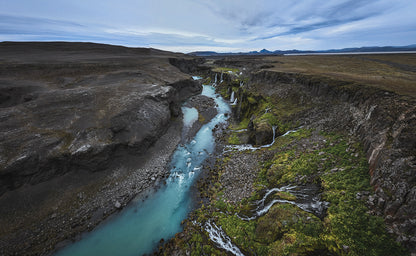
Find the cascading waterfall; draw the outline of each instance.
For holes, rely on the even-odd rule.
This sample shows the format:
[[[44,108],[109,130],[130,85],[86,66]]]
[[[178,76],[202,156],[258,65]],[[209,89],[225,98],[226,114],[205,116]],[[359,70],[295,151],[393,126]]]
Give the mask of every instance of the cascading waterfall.
[[[271,147],[275,142],[276,138],[275,134],[276,132],[277,127],[276,126],[272,126],[273,134],[273,139],[271,143],[257,147],[254,146],[250,144],[232,145],[226,145],[224,151],[225,152],[229,152],[234,150],[241,151],[249,150],[254,151],[259,149]],[[299,129],[303,127],[302,126],[296,129],[287,131],[285,134],[281,135],[281,137],[283,137],[288,135],[291,133],[295,132]],[[240,131],[235,131],[238,132],[242,132]]]
[[[323,217],[324,213],[330,203],[320,200],[319,187],[315,185],[303,186],[292,186],[290,185],[279,188],[273,188],[266,191],[262,199],[256,201],[255,204],[256,208],[251,212],[250,216],[245,216],[241,214],[238,214],[238,217],[242,219],[247,221],[256,219],[261,216],[265,214],[269,211],[271,207],[277,203],[286,203],[294,205],[305,211],[309,212],[319,217]],[[288,192],[296,196],[296,200],[292,201],[284,199],[271,199],[276,192]]]
[[[230,99],[231,105],[232,106],[237,105],[237,101],[238,101],[236,97],[235,98],[235,93],[236,92],[232,91]]]
[[[232,104],[235,100],[235,93],[233,90],[230,97],[230,101]]]
[[[250,144],[234,145],[226,145],[225,148],[224,152],[228,152],[234,150],[242,151],[249,150],[255,151],[256,150],[264,148],[268,148],[272,146],[275,142],[276,138],[276,132],[277,126],[272,126],[273,135],[273,139],[271,143],[257,147],[254,146]],[[283,135],[281,136],[285,136],[291,132],[294,132],[292,131],[288,131]]]
[[[225,232],[212,221],[208,220],[205,224],[204,229],[208,232],[209,236],[209,237],[213,242],[217,244],[217,246],[237,256],[244,256],[244,255],[237,246],[236,246],[231,242],[231,238],[227,236]]]
[[[259,147],[261,148],[266,148],[270,147],[275,143],[276,135],[276,130],[277,126],[272,126],[273,136],[272,142],[269,144],[263,145]]]
[[[220,83],[220,85],[223,81],[223,72],[221,72]]]

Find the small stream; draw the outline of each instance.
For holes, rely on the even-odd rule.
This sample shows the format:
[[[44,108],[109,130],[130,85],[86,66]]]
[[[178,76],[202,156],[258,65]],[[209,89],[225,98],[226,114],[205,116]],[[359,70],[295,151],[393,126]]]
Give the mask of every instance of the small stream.
[[[224,151],[225,152],[229,152],[234,150],[241,151],[249,150],[253,151],[258,150],[263,148],[267,148],[271,147],[275,143],[276,137],[276,126],[274,126],[272,127],[273,135],[273,139],[271,143],[269,144],[258,146],[257,147],[250,144],[232,145],[226,145]],[[292,130],[287,131],[287,132],[280,136],[281,137],[287,136],[289,134],[295,132],[302,127],[299,127],[298,129]],[[248,130],[246,129],[241,129],[234,132],[245,132]]]
[[[226,121],[230,107],[220,96],[216,94],[213,86],[204,85],[202,95],[213,98],[217,106],[218,114],[207,124],[203,126],[188,144],[178,146],[172,157],[170,175],[166,181],[166,185],[161,187],[157,192],[151,195],[143,202],[137,199],[132,201],[129,205],[118,214],[112,217],[104,223],[85,235],[81,240],[63,249],[56,254],[60,256],[87,255],[98,255],[102,256],[125,255],[137,256],[154,252],[161,239],[167,240],[182,230],[181,223],[192,209],[190,189],[202,167],[204,160],[214,151],[215,141],[212,130],[218,124]],[[185,129],[197,120],[198,114],[196,109],[183,107]]]

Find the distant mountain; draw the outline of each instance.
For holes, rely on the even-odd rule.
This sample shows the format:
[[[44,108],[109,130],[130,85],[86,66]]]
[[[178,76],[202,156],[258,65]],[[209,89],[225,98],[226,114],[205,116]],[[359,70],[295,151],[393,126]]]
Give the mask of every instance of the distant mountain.
[[[224,53],[219,53],[212,51],[197,51],[195,52],[188,53],[191,55],[204,57],[205,56],[210,56],[225,55],[229,55]]]
[[[336,49],[324,51],[320,51],[323,52],[329,52],[327,53],[338,52],[386,52],[405,51],[415,51],[416,49],[416,45],[414,44],[415,45],[403,46],[399,46],[397,47],[393,46],[373,47],[368,47],[352,48]]]
[[[416,51],[416,44],[405,46],[381,46],[383,47],[375,46],[369,47],[351,48],[335,49],[315,51],[307,50],[295,50],[297,49],[289,50],[280,50],[270,51],[266,49],[263,49],[259,51],[255,51],[234,53],[228,52],[230,53],[219,53],[212,51],[198,51],[189,53],[190,55],[201,56],[201,57],[208,56],[215,56],[238,55],[272,55],[295,54],[300,54],[323,53],[347,53],[352,52],[350,53],[369,52],[387,52],[410,51]]]

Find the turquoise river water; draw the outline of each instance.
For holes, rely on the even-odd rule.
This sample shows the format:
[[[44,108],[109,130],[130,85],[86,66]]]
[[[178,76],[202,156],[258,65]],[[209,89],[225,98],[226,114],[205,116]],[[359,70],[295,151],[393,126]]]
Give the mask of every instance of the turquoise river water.
[[[148,197],[145,201],[133,200],[127,207],[91,232],[84,235],[81,240],[62,249],[55,255],[62,256],[118,255],[137,256],[153,252],[161,239],[167,240],[182,230],[181,223],[192,209],[192,201],[190,193],[191,186],[196,179],[204,161],[214,150],[215,141],[212,129],[218,124],[225,121],[230,110],[229,106],[220,96],[216,94],[214,86],[204,85],[202,94],[213,98],[217,105],[218,114],[207,124],[202,127],[190,143],[178,146],[172,158],[170,174],[164,186]],[[197,120],[198,116],[196,109],[183,107],[184,121],[184,130]]]

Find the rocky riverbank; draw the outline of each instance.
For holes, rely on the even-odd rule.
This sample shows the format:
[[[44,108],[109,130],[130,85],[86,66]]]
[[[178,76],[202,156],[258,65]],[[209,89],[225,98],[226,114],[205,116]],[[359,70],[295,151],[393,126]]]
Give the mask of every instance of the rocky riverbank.
[[[90,230],[108,216],[124,206],[137,195],[144,197],[167,177],[166,166],[174,149],[180,141],[182,124],[180,106],[185,99],[201,92],[202,85],[170,63],[175,59],[192,59],[186,56],[152,49],[138,49],[113,46],[81,43],[1,43],[0,96],[1,100],[0,121],[0,255],[44,255],[75,239],[82,232]]]

